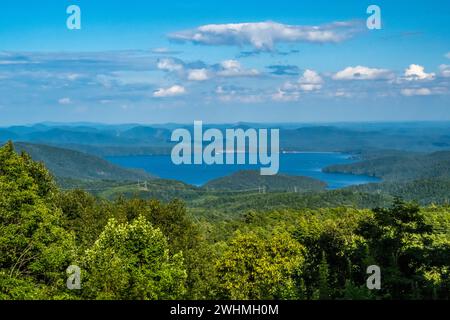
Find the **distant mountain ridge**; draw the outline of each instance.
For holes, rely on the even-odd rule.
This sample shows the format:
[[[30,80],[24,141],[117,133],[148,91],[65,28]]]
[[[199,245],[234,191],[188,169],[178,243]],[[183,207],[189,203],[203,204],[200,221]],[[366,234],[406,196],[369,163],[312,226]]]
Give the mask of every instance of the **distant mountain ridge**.
[[[269,128],[278,128],[280,132],[280,150],[285,151],[354,152],[373,149],[385,149],[418,152],[429,152],[450,150],[450,126],[440,122],[432,123],[375,123],[299,124],[270,124],[241,122],[236,124],[204,124],[203,129],[214,128],[222,130],[230,129]],[[15,126],[0,128],[0,142],[5,142],[9,140],[49,145],[76,150],[102,156],[168,154],[175,143],[170,140],[173,129],[182,127],[192,132],[192,124],[177,124],[139,125],[129,124],[115,125],[80,123],[71,125],[46,123],[29,126]]]

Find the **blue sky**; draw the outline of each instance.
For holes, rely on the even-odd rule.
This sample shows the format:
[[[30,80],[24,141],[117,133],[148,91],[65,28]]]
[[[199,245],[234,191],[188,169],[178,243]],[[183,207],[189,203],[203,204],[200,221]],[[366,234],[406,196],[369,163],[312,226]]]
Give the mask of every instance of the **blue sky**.
[[[56,121],[64,122],[87,121],[111,123],[131,122],[150,123],[205,121],[210,122],[313,122],[423,120],[450,120],[450,2],[442,0],[420,1],[333,1],[326,0],[304,1],[235,1],[121,1],[3,0],[0,8],[0,125]],[[82,30],[69,30],[66,26],[66,7],[74,4],[81,8]],[[366,10],[371,3],[381,7],[382,30],[368,30],[365,23],[368,16]]]

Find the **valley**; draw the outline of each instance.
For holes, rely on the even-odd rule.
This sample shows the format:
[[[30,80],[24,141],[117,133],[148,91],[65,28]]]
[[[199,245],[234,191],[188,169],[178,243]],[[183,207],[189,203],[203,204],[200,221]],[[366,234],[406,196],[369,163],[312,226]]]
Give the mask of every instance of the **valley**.
[[[450,137],[450,127],[443,123],[358,124],[335,124],[327,126],[284,124],[281,128],[281,141],[282,149],[280,175],[265,177],[255,173],[255,166],[175,166],[170,161],[170,130],[183,125],[159,125],[155,126],[74,124],[70,125],[45,124],[26,127],[18,126],[1,129],[1,137],[18,139],[33,142],[15,142],[17,151],[25,151],[35,160],[43,162],[53,174],[61,187],[67,190],[84,189],[101,198],[114,199],[121,196],[168,201],[175,198],[183,200],[192,211],[205,216],[205,210],[214,210],[214,215],[227,216],[227,212],[246,209],[267,210],[285,208],[330,207],[345,205],[363,208],[382,206],[396,197],[417,201],[423,205],[448,203],[450,198],[450,153],[445,149]],[[261,127],[265,125],[243,123],[232,126],[236,128]]]

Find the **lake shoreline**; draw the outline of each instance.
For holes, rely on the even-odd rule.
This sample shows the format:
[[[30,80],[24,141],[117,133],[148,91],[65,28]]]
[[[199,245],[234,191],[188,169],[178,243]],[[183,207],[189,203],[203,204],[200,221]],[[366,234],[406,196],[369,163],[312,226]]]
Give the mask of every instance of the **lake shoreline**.
[[[328,190],[340,189],[351,186],[379,182],[382,180],[375,177],[342,173],[328,173],[323,170],[329,166],[339,164],[349,164],[357,161],[352,153],[328,152],[306,152],[301,151],[292,153],[280,152],[280,169],[279,174],[291,176],[300,176],[313,178],[317,180],[325,182]],[[248,170],[259,170],[259,166],[255,165],[231,165],[227,164],[219,165],[174,165],[169,155],[158,155],[154,156],[121,156],[105,157],[105,159],[117,165],[131,169],[140,169],[157,176],[162,179],[177,180],[195,186],[200,187],[215,179],[229,176],[239,171]]]

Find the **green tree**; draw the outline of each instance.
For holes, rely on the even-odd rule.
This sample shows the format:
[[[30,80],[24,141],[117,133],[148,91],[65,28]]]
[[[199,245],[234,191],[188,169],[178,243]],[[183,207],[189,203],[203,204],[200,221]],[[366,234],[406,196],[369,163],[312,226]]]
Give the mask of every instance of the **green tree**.
[[[221,258],[217,261],[217,267],[220,284],[226,298],[235,299],[287,299],[299,297],[296,290],[294,277],[300,268],[304,260],[303,255],[303,249],[288,233],[280,233],[265,239],[252,232],[245,234],[237,232],[234,238],[231,240],[227,249]]]
[[[155,227],[160,229],[167,238],[170,249],[175,252],[183,251],[184,264],[187,272],[187,298],[203,298],[210,297],[209,292],[214,291],[202,289],[210,281],[211,270],[205,269],[211,266],[211,259],[207,258],[212,254],[204,251],[209,249],[200,233],[198,226],[193,223],[192,219],[188,214],[184,203],[178,200],[174,200],[166,204],[154,199],[150,200],[138,199],[126,199],[122,197],[116,200],[111,208],[114,216],[122,221],[126,221],[130,222],[142,215]],[[205,254],[198,254],[201,252]]]
[[[183,297],[185,289],[186,272],[183,265],[182,252],[172,255],[169,251],[169,247],[166,239],[160,230],[153,227],[144,217],[140,216],[132,222],[119,224],[115,219],[111,219],[91,249],[86,250],[84,264],[86,283],[84,291],[88,298],[101,299],[121,299],[142,300],[175,299]]]
[[[322,253],[322,258],[318,270],[319,268],[319,279],[318,298],[321,300],[326,300],[331,298],[331,295],[329,283],[330,274],[325,252]]]
[[[373,257],[373,261],[380,266],[382,273],[382,288],[380,295],[396,299],[419,298],[418,288],[425,285],[425,281],[423,268],[426,268],[428,252],[432,243],[428,237],[433,231],[432,226],[427,223],[425,218],[418,205],[413,203],[406,203],[397,198],[391,208],[379,208],[374,210],[374,214],[372,218],[362,221],[358,231],[368,242],[370,253]]]
[[[43,165],[32,161],[27,154],[17,155],[11,142],[0,148],[0,298],[7,299],[21,299],[56,298],[64,289],[66,276],[65,271],[75,258],[74,235],[63,228],[61,212],[54,204],[54,200],[57,190],[50,175]]]
[[[57,206],[60,207],[63,213],[65,227],[75,232],[77,243],[81,250],[84,250],[93,245],[96,240],[106,225],[109,219],[113,217],[112,207],[111,203],[103,200],[99,200],[85,191],[79,190],[72,190],[60,193],[56,200]]]
[[[305,262],[302,273],[303,282],[306,288],[306,299],[335,299],[341,297],[343,289],[350,278],[360,284],[365,283],[365,270],[362,266],[367,254],[367,246],[363,238],[355,234],[359,221],[367,216],[365,212],[352,209],[340,208],[327,210],[327,217],[320,217],[320,211],[313,215],[302,216],[298,219],[294,236],[297,241],[305,246]]]

